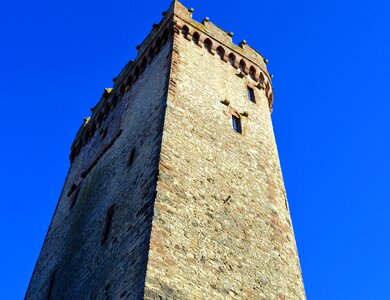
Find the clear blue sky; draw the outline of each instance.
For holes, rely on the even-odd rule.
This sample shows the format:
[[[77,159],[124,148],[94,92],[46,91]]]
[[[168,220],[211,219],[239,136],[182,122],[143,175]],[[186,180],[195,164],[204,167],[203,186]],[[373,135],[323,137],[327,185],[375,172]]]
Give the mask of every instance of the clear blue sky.
[[[386,0],[363,1],[359,0],[254,1],[245,0],[237,1],[221,0],[207,1],[185,0],[184,4],[195,9],[194,17],[199,20],[207,16],[218,25],[235,33],[234,41],[245,39],[270,59],[269,68],[274,75],[275,102],[273,118],[295,230],[308,299],[324,300],[351,299],[390,299],[390,230],[389,226],[390,192],[389,127],[390,51],[390,2]],[[68,158],[70,145],[82,120],[99,98],[104,87],[111,87],[113,78],[136,53],[135,46],[140,43],[168,7],[170,1],[97,0],[74,1],[22,0],[2,2],[0,62],[0,96],[3,112],[0,121],[1,132],[0,165],[1,208],[0,213],[1,242],[0,253],[0,299],[22,299],[42,244],[69,166]]]

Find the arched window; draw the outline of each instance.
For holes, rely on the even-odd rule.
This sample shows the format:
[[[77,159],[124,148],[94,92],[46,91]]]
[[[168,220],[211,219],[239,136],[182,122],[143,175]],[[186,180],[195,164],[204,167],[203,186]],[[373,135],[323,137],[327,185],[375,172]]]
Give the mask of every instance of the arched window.
[[[234,54],[232,53],[231,53],[228,58],[228,63],[233,66],[234,66],[234,65],[236,58]]]
[[[105,225],[103,231],[101,243],[102,245],[107,241],[110,231],[112,224],[113,218],[115,211],[115,204],[111,206],[107,212],[106,217]]]
[[[119,89],[119,90],[121,94],[125,92],[125,84],[121,84],[120,88]]]
[[[153,59],[155,55],[155,52],[152,46],[149,51],[149,58],[152,59]]]
[[[260,73],[259,80],[260,83],[263,84],[265,79],[263,73]]]
[[[256,69],[252,66],[251,65],[249,72],[249,77],[253,80],[255,80],[256,76]]]
[[[200,36],[198,32],[195,32],[192,37],[193,42],[197,45],[199,44]]]
[[[97,120],[98,125],[99,123],[99,128],[100,126],[103,121],[103,112],[100,112],[98,115]]]
[[[80,186],[73,185],[75,186],[74,190],[69,197],[70,204],[70,208],[72,208],[75,204],[77,200],[80,190]]]
[[[271,88],[270,87],[269,81],[268,83],[267,81],[265,88],[266,95],[268,96],[268,92],[269,93]]]
[[[187,38],[188,34],[189,34],[189,30],[188,26],[185,25],[182,29],[182,33],[185,38]]]
[[[161,43],[161,38],[158,38],[155,45],[155,53],[157,54],[161,49],[162,41]]]
[[[106,105],[103,110],[104,114],[103,113],[104,119],[104,121],[107,119],[110,111],[109,105]]]
[[[207,38],[204,42],[204,46],[210,53],[212,49],[212,44],[211,40]]]
[[[246,64],[244,60],[241,60],[239,64],[239,69],[240,71],[245,73],[245,70]]]
[[[217,53],[220,58],[221,59],[223,60],[224,59],[225,51],[223,47],[219,46],[217,49]]]
[[[132,83],[133,79],[131,75],[129,75],[126,81],[125,93],[126,92],[127,92],[130,87]]]
[[[137,66],[134,72],[133,80],[136,81],[138,78],[140,74],[140,71],[138,66]]]
[[[89,131],[88,135],[88,139],[90,139],[94,136],[96,129],[96,124],[97,123],[93,122]]]
[[[118,95],[114,95],[113,99],[112,97],[111,105],[114,107],[116,107],[117,103],[118,103],[119,99]]]
[[[165,29],[165,30],[162,37],[161,42],[162,45],[164,45],[167,41],[169,34],[169,33],[168,29]]]
[[[144,71],[146,67],[147,63],[146,58],[144,57],[141,63],[140,68],[140,73],[141,75]]]

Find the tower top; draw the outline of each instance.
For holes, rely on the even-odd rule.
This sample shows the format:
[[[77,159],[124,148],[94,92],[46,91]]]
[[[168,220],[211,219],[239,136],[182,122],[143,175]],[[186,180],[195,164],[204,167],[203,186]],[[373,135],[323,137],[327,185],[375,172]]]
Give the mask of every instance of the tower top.
[[[200,22],[194,20],[192,15],[194,10],[193,8],[188,8],[177,0],[173,0],[167,12],[163,12],[163,17],[159,24],[153,24],[153,29],[140,45],[137,46],[138,53],[135,61],[130,61],[120,73],[117,78],[119,79],[126,75],[130,69],[135,69],[138,65],[142,65],[142,62],[153,47],[158,47],[158,43],[167,36],[167,30],[169,34],[173,26],[177,33],[184,30],[188,30],[188,38],[199,35],[199,47],[206,40],[212,41],[213,49],[215,53],[218,47],[223,47],[225,51],[233,54],[236,58],[236,68],[239,68],[239,62],[243,61],[246,66],[251,66],[256,69],[257,76],[256,80],[264,85],[265,89],[267,82],[269,86],[268,89],[269,100],[271,111],[273,100],[272,78],[267,69],[268,59],[263,56],[260,52],[248,44],[246,40],[241,41],[238,45],[232,41],[233,32],[226,31],[210,21],[210,18],[206,17]],[[244,75],[250,74],[250,67],[244,69]],[[115,83],[114,89],[122,81],[118,80]],[[261,74],[264,78],[260,78]]]
[[[210,18],[206,17],[200,22],[193,19],[192,14],[194,9],[188,8],[178,1],[173,0],[168,10],[163,13],[163,17],[158,24],[153,24],[151,31],[141,44],[136,47],[138,51],[136,58],[134,60],[130,60],[114,80],[114,88],[108,92],[105,90],[98,104],[93,108],[91,118],[94,119],[105,105],[108,100],[109,96],[115,99],[128,89],[132,82],[136,81],[138,77],[162,46],[170,39],[172,43],[172,34],[176,34],[183,33],[188,40],[194,40],[197,46],[207,48],[212,55],[224,53],[222,59],[227,63],[229,63],[237,69],[237,75],[242,78],[248,76],[256,82],[256,86],[260,89],[264,89],[268,100],[270,111],[272,111],[273,99],[272,77],[267,70],[267,64],[268,60],[262,56],[262,54],[252,47],[244,40],[237,45],[232,41],[233,33],[221,28],[210,21]],[[83,137],[92,125],[84,124],[83,123],[72,146],[72,153],[79,142],[79,137]]]

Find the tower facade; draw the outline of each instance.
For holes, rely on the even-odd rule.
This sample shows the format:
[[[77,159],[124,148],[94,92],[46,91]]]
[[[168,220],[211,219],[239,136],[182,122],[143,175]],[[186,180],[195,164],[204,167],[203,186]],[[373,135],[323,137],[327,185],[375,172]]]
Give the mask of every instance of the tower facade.
[[[137,58],[127,64],[117,77],[113,88],[105,89],[90,118],[85,119],[73,143],[70,156],[71,166],[26,294],[26,299],[300,299],[305,297],[300,267],[271,120],[273,90],[265,59],[244,41],[237,45],[232,42],[232,34],[221,29],[206,19],[199,23],[192,19],[192,11],[175,0],[162,19],[138,48]]]

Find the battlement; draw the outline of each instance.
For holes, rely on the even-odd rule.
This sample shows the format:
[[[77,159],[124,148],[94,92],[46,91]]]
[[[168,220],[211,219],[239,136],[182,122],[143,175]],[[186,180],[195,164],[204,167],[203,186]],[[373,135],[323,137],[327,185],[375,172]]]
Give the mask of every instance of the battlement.
[[[130,89],[161,49],[168,42],[173,42],[171,37],[175,34],[180,35],[184,38],[193,42],[196,46],[206,48],[211,55],[217,55],[225,62],[229,64],[237,70],[237,76],[244,78],[249,78],[258,89],[263,89],[268,99],[270,111],[272,113],[273,100],[272,77],[268,72],[266,64],[267,60],[255,49],[247,44],[245,40],[237,45],[232,41],[233,33],[222,29],[213,23],[206,17],[201,23],[193,19],[192,14],[194,10],[186,7],[178,1],[174,0],[167,11],[163,13],[163,17],[159,24],[154,24],[152,30],[141,44],[137,46],[138,54],[134,60],[129,61],[114,80],[114,85],[112,89],[105,89],[103,94],[97,105],[92,110],[92,114],[88,122],[84,122],[77,134],[71,148],[70,160],[73,161],[83,146],[88,143],[89,139],[93,136],[101,121],[106,119],[107,115]]]

